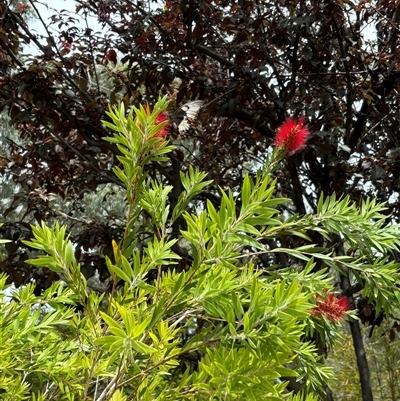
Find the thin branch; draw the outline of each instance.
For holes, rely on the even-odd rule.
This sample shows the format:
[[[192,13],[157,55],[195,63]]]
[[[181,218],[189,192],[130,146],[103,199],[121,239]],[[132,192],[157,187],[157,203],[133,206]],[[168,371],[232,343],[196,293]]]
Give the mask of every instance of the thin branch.
[[[61,68],[58,69],[62,76],[67,80],[69,84],[77,90],[84,98],[88,103],[92,102],[94,100],[90,96],[77,85],[69,73],[65,65],[65,61],[59,50],[53,37],[49,31],[48,28],[37,9],[32,0],[29,0],[31,5],[36,12],[40,21],[41,21],[57,53],[65,68],[65,71]],[[21,22],[23,21],[17,14],[13,14],[20,24],[20,26],[29,37],[42,52],[44,54],[48,53],[45,48],[37,39],[26,26]]]

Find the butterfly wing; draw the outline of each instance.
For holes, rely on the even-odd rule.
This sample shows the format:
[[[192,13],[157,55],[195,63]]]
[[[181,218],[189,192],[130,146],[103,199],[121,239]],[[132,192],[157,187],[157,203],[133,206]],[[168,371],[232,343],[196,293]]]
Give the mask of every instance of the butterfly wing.
[[[190,122],[197,118],[200,109],[204,103],[202,100],[194,100],[196,101],[191,101],[185,104],[178,109],[172,116],[172,120],[177,124],[179,132],[181,133],[188,130],[190,127]]]

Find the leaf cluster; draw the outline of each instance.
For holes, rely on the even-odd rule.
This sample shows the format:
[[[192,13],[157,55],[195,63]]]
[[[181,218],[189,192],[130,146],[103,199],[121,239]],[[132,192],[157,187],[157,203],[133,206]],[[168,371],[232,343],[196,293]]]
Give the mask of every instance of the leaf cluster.
[[[108,140],[119,147],[121,167],[114,168],[115,175],[125,184],[127,208],[125,238],[112,242],[112,256],[106,258],[106,266],[112,279],[104,291],[90,289],[73,251],[74,244],[57,222],[50,226],[43,223],[32,228],[33,238],[25,244],[41,252],[39,257],[28,260],[30,264],[56,272],[62,279],[39,296],[34,294],[34,283],[14,290],[6,289],[6,276],[2,275],[0,282],[0,374],[0,397],[11,394],[17,399],[170,400],[241,399],[245,397],[254,400],[315,400],[333,378],[332,369],[324,364],[315,333],[326,343],[333,344],[338,335],[337,325],[311,317],[316,295],[333,290],[328,268],[336,269],[352,280],[364,281],[366,294],[388,312],[398,298],[387,290],[387,283],[398,284],[399,277],[394,264],[387,259],[400,240],[397,225],[384,224],[381,213],[383,205],[370,201],[358,208],[346,198],[329,197],[320,201],[318,214],[286,218],[279,209],[287,199],[274,197],[277,181],[271,178],[271,168],[267,166],[259,171],[253,179],[247,174],[237,195],[221,188],[219,206],[208,201],[204,210],[193,210],[191,204],[210,184],[205,174],[193,168],[180,175],[183,191],[173,208],[166,195],[173,189],[148,175],[144,167],[148,162],[163,161],[173,149],[167,142],[155,136],[162,126],[154,126],[155,115],[166,106],[164,97],[155,105],[153,113],[144,108],[135,109],[125,118],[123,106],[110,110],[111,126],[117,133]],[[307,241],[311,230],[329,239],[331,235],[342,235],[346,246],[352,249],[357,242],[366,245],[355,254],[335,256],[328,247],[309,244],[293,249],[268,247],[268,240],[292,235]],[[282,270],[272,265],[268,271],[259,267],[258,256],[277,252],[285,253],[298,262]],[[189,259],[182,265],[182,257],[173,249],[178,243],[166,226],[183,217],[186,227],[181,234],[189,249]],[[289,387],[291,377],[303,390],[296,395]],[[374,230],[379,230],[385,240],[375,247]],[[153,224],[143,223],[140,216],[147,212]],[[148,231],[148,240],[138,243],[145,227]],[[315,260],[322,261],[324,269],[315,269]],[[81,304],[83,311],[76,313],[70,308]],[[272,165],[280,158],[274,153],[270,160]],[[371,264],[375,251],[383,254]]]

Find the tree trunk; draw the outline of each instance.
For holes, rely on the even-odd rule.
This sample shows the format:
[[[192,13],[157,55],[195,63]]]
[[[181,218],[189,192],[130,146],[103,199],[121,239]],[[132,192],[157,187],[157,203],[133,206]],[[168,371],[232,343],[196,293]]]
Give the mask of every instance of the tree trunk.
[[[350,320],[349,323],[352,336],[353,342],[359,374],[362,393],[362,401],[373,401],[373,397],[370,378],[369,368],[359,322],[355,320]],[[344,294],[349,290],[350,286],[349,276],[341,275],[341,287]],[[344,253],[343,244],[340,238],[338,237],[335,249],[337,254],[342,256]],[[351,304],[354,306],[354,300],[353,295],[349,295],[348,298]],[[342,267],[346,273],[348,271],[343,265]]]
[[[372,389],[371,388],[369,368],[365,350],[362,336],[359,323],[358,321],[353,320],[349,322],[349,323],[353,340],[359,374],[361,387],[362,391],[362,401],[373,401]]]

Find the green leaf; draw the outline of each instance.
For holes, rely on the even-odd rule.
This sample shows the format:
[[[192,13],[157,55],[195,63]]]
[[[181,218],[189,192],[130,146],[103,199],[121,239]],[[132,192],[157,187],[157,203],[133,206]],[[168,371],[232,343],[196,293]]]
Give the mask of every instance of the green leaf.
[[[134,340],[130,343],[132,343],[132,347],[138,352],[144,354],[152,354],[157,352],[157,350],[149,346],[144,343],[139,341]]]
[[[124,330],[118,322],[117,322],[109,316],[106,314],[102,312],[100,312],[100,314],[103,319],[108,326],[110,330],[114,335],[122,338],[126,338],[127,336],[126,332]]]

